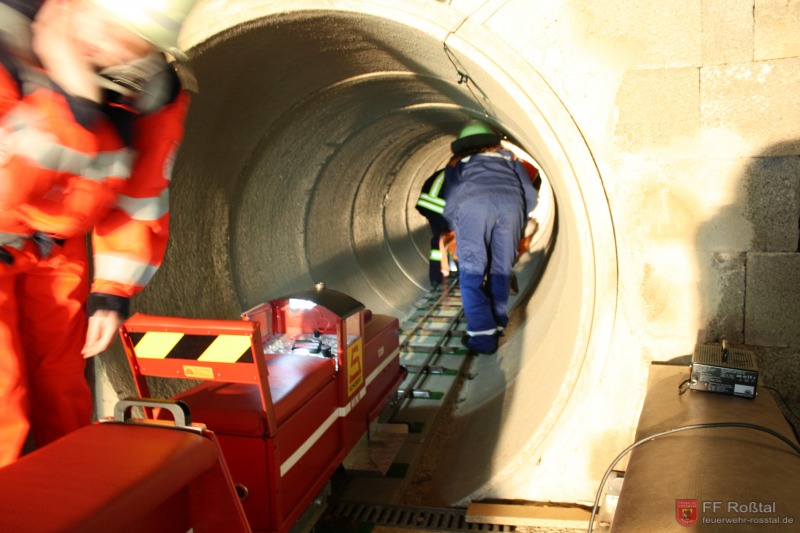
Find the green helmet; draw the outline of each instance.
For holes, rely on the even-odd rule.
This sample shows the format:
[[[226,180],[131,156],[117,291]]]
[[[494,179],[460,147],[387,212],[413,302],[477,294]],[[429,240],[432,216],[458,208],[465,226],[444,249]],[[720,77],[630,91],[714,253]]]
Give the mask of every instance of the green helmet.
[[[489,125],[481,121],[476,120],[472,120],[463,127],[459,134],[458,139],[451,143],[451,149],[455,155],[460,155],[467,151],[492,146],[499,144],[501,140],[501,136],[494,131]]]
[[[495,133],[486,123],[479,121],[475,120],[470,122],[465,126],[463,128],[459,134],[458,138],[460,139],[474,135],[485,134],[491,134]]]
[[[184,21],[195,4],[196,0],[92,0],[90,1],[111,15],[122,26],[132,31],[161,50],[179,58],[183,56],[177,45],[179,31]]]

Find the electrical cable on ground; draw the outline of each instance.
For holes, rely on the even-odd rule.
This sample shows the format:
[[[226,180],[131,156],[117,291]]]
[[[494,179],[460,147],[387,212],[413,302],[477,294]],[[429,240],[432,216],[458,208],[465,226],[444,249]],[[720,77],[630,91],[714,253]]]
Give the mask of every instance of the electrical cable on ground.
[[[642,444],[667,435],[688,430],[730,427],[752,429],[764,432],[777,438],[789,446],[800,456],[800,447],[783,435],[772,429],[762,426],[754,424],[734,422],[721,422],[717,423],[709,423],[681,426],[660,432],[654,434],[643,438],[635,442],[622,451],[609,466],[601,480],[594,503],[588,526],[587,533],[591,533],[593,528],[594,521],[599,507],[599,503],[604,486],[614,468],[619,462],[623,458],[631,451]]]
[[[778,400],[786,411],[793,416],[796,421],[800,421],[800,417],[789,407],[788,403],[782,394],[781,391],[776,388],[770,386],[762,385],[762,387],[771,391],[778,397]],[[797,440],[800,441],[800,432],[798,429],[797,424],[784,414],[784,417],[791,427]]]

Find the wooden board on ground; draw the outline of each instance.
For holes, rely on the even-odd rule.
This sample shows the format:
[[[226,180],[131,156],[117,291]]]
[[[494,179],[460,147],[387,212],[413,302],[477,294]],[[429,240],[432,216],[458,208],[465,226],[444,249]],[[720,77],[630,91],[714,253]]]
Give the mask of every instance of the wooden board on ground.
[[[529,526],[555,528],[588,528],[591,511],[583,507],[534,504],[517,505],[513,504],[477,503],[472,502],[467,509],[466,521],[471,523],[490,524],[503,524],[519,526]]]

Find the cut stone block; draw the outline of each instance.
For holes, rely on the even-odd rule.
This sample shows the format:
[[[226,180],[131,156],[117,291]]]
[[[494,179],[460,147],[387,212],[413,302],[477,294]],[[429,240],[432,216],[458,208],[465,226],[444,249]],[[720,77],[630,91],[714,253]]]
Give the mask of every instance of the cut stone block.
[[[747,257],[745,308],[745,340],[747,345],[782,347],[800,347],[800,275],[800,253],[749,253]]]

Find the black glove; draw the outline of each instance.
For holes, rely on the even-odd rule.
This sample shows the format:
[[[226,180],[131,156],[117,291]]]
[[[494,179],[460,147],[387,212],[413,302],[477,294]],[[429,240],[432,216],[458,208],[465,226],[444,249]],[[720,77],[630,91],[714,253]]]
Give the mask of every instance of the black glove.
[[[4,263],[8,265],[14,265],[14,257],[5,247],[0,247],[0,262]]]

